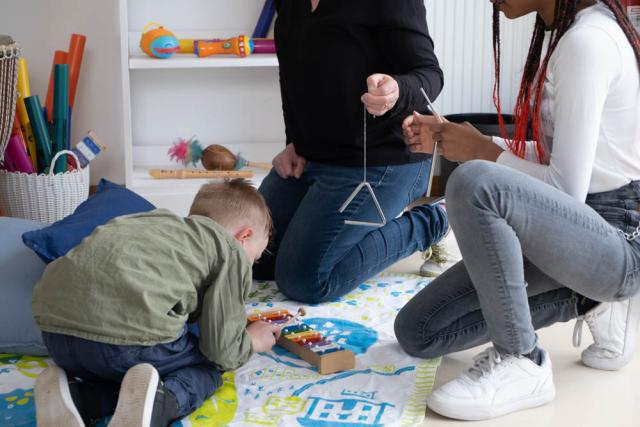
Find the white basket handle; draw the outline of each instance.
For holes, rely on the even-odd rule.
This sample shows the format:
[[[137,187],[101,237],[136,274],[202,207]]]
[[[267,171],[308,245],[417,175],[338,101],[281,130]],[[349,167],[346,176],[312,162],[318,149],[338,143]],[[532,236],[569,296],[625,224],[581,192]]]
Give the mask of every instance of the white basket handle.
[[[49,176],[50,176],[54,175],[54,171],[56,162],[62,155],[67,154],[71,155],[75,160],[76,164],[76,169],[78,172],[81,168],[80,165],[80,161],[75,153],[69,150],[62,150],[58,152],[57,152],[52,161],[51,162],[49,169]]]

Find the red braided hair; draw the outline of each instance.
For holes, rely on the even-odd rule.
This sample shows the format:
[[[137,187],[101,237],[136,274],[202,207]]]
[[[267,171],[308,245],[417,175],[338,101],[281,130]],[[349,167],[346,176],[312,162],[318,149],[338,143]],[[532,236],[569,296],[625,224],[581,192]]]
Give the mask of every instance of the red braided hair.
[[[508,137],[502,113],[500,95],[500,36],[499,5],[494,3],[493,26],[493,42],[495,69],[495,80],[493,94],[493,99],[498,114],[502,136],[506,139],[509,149],[518,156],[523,158],[525,154],[529,120],[531,120],[531,125],[539,161],[542,162],[545,154],[541,144],[541,117],[540,112],[543,87],[549,61],[559,42],[574,22],[578,9],[578,0],[557,0],[552,34],[549,43],[549,49],[543,59],[542,54],[546,25],[540,16],[537,17],[514,113],[515,117],[515,131],[512,139]],[[619,0],[599,0],[612,11],[618,23],[632,46],[640,69],[640,37]]]

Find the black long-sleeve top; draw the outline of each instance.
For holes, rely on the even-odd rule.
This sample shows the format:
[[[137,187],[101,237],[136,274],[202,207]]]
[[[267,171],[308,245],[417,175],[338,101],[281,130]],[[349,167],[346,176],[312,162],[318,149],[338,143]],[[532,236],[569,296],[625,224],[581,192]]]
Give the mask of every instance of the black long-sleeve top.
[[[280,79],[287,143],[294,143],[296,152],[308,160],[346,166],[361,166],[363,161],[363,105],[360,98],[367,90],[366,80],[371,74],[379,73],[391,75],[399,84],[400,96],[395,106],[383,116],[374,118],[369,114],[367,130],[368,165],[375,166],[411,163],[424,160],[428,155],[410,153],[403,142],[401,124],[403,119],[414,111],[426,112],[426,102],[419,90],[422,86],[433,101],[439,94],[443,85],[443,77],[427,27],[424,0],[320,0],[317,10],[312,13],[310,0],[276,0],[278,16],[275,25],[275,37],[280,69]]]

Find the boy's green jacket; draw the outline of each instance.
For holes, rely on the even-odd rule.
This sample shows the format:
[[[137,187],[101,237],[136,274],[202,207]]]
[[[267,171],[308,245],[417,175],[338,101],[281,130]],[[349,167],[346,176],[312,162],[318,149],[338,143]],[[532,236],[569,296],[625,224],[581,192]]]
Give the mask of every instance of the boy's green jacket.
[[[200,349],[207,358],[223,370],[234,369],[246,362],[251,354],[251,341],[246,329],[245,300],[250,292],[252,280],[251,265],[242,247],[225,229],[211,219],[201,216],[179,217],[166,210],[155,210],[150,212],[117,218],[98,228],[66,255],[49,264],[34,291],[33,311],[36,322],[43,331],[74,336],[89,340],[116,345],[152,345],[174,341],[184,333],[186,322],[197,322],[200,330]]]

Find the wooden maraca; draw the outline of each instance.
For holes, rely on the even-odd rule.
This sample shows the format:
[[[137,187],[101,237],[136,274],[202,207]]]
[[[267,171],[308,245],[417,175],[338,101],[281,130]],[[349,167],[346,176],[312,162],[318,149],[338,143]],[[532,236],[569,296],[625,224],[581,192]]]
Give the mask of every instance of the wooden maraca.
[[[239,170],[246,167],[250,167],[269,170],[273,167],[268,163],[248,161],[239,154],[236,155],[226,148],[220,145],[211,145],[203,149],[199,141],[193,137],[188,140],[180,139],[175,143],[169,151],[170,158],[183,163],[186,167],[190,162],[195,166],[199,159],[206,170],[217,170],[228,171]]]
[[[268,163],[256,162],[248,161],[239,154],[235,155],[229,150],[223,146],[214,144],[207,147],[202,154],[201,161],[205,169],[210,170],[239,170],[245,167],[250,167],[269,170],[273,167]]]

